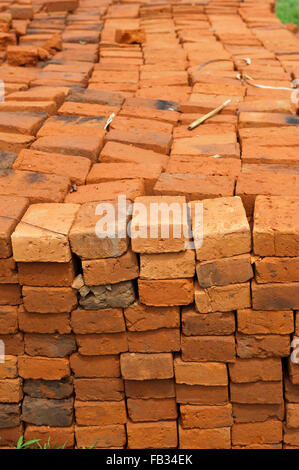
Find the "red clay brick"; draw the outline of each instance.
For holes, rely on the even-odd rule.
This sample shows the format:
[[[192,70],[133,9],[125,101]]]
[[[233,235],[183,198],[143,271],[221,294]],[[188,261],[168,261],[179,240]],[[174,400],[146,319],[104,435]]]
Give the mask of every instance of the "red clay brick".
[[[5,355],[5,360],[4,362],[0,362],[0,378],[3,379],[11,379],[16,378],[18,374],[17,371],[17,357],[16,357],[9,355]]]
[[[171,421],[145,422],[140,423],[128,421],[127,426],[128,448],[131,449],[157,449],[162,448],[168,449],[177,447],[177,421]]]
[[[280,284],[276,283],[257,284],[253,279],[251,284],[252,292],[252,305],[254,309],[261,310],[279,310],[298,309],[299,305],[299,286],[298,282],[289,282]]]
[[[69,194],[65,197],[65,202],[81,204],[98,201],[109,201],[116,200],[120,194],[125,195],[127,200],[133,201],[137,198],[145,194],[145,187],[142,179],[124,179],[115,181],[96,184],[91,184],[84,186],[79,186],[76,191]]]
[[[181,340],[182,359],[185,361],[202,361],[229,362],[233,362],[235,359],[235,340],[234,336],[195,336],[185,337],[183,334]]]
[[[84,377],[88,378],[97,377],[120,377],[120,369],[119,356],[116,355],[112,356],[82,356],[76,353],[70,356],[70,365],[71,369],[76,377]]]
[[[111,309],[91,310],[74,310],[71,315],[71,323],[73,331],[77,334],[104,333],[116,333],[125,331],[125,324],[123,314],[121,309]]]
[[[250,254],[245,254],[228,258],[222,258],[218,260],[205,261],[198,263],[196,269],[198,281],[200,286],[206,288],[208,287],[225,285],[237,283],[244,283],[254,276],[251,264]]]
[[[75,431],[77,446],[84,449],[88,448],[92,448],[93,445],[96,448],[120,448],[124,446],[126,442],[126,432],[124,424],[106,425],[101,425],[99,426],[76,426]]]
[[[81,401],[118,401],[123,400],[124,396],[124,387],[122,379],[116,378],[91,378],[93,379],[76,378],[74,381],[74,389],[76,394],[76,398]]]
[[[204,157],[196,158],[196,156],[180,155],[171,155],[166,168],[166,173],[169,174],[212,175],[237,177],[241,171],[241,162],[235,158],[218,158]]]
[[[282,423],[277,420],[270,420],[260,423],[240,423],[232,425],[232,443],[235,445],[240,445],[272,443],[279,443],[282,439]]]
[[[299,406],[298,404],[288,403],[286,405],[286,426],[289,428],[298,428],[299,416]]]
[[[278,382],[269,382],[271,381],[264,382],[258,381],[260,382],[248,383],[235,383],[231,382],[230,386],[231,400],[233,403],[250,404],[279,404],[283,401],[282,381]]]
[[[139,279],[138,284],[139,294],[141,302],[147,305],[158,306],[164,306],[187,305],[192,303],[194,297],[193,286],[193,279],[183,279],[161,280],[145,280]]]
[[[37,425],[28,424],[25,429],[24,438],[26,441],[38,439],[41,446],[47,445],[48,442],[57,448],[64,446],[64,448],[72,448],[74,445],[74,429],[72,426],[68,427],[36,426]]]
[[[197,310],[201,313],[207,313],[220,311],[223,312],[250,307],[251,306],[250,285],[249,283],[236,284],[232,284],[225,286],[214,286],[206,289],[200,288],[196,282],[195,284],[195,303]]]
[[[226,365],[222,363],[212,362],[186,362],[182,360],[177,356],[174,361],[175,377],[176,383],[190,385],[198,385],[211,387],[220,386],[227,386],[228,382]]]
[[[178,328],[180,325],[179,307],[154,307],[145,305],[135,302],[135,303],[124,309],[124,313],[127,331],[143,331],[158,330],[161,328]]]
[[[40,203],[54,203],[63,202],[64,199],[70,187],[70,181],[67,177],[58,175],[47,175],[42,173],[16,170],[0,170],[0,195],[8,197],[27,198],[31,204]]]
[[[52,335],[30,334],[25,334],[24,337],[25,349],[25,353],[31,356],[44,356],[53,358],[58,357],[66,357],[76,350],[76,344],[75,339],[73,335],[60,335],[56,334]]]
[[[17,284],[0,284],[0,305],[19,305],[21,302],[21,293],[20,286]]]
[[[233,312],[217,312],[199,315],[197,311],[192,307],[183,307],[181,316],[182,326],[182,331],[185,336],[208,336],[210,335],[215,336],[230,335],[235,332],[235,317]]]
[[[147,196],[145,197],[138,197],[135,201],[133,208],[133,212],[131,228],[131,239],[133,251],[141,253],[155,253],[180,252],[186,249],[185,244],[186,240],[189,236],[187,215],[186,210],[186,199],[182,196]]]
[[[4,343],[5,349],[5,354],[9,355],[18,356],[23,355],[24,353],[24,339],[22,333],[19,332],[14,334],[0,335],[0,340]]]
[[[6,98],[6,101],[55,101],[58,106],[62,104],[69,92],[69,88],[65,87],[36,87],[23,91],[18,91],[14,93],[10,93]]]
[[[166,380],[145,380],[141,381],[135,380],[125,380],[125,392],[127,397],[133,398],[144,399],[153,398],[158,399],[171,398],[175,398],[175,384],[174,380],[170,379]]]
[[[176,402],[174,398],[166,399],[149,399],[145,400],[128,398],[127,401],[128,414],[130,419],[135,422],[144,421],[160,421],[164,419],[167,420],[172,420],[177,418],[177,407]]]
[[[284,417],[284,406],[283,402],[280,404],[257,404],[259,405],[253,404],[248,405],[246,404],[233,404],[233,412],[234,422],[238,423],[259,422],[266,421],[273,418],[282,421]]]
[[[228,394],[228,386],[208,386],[194,385],[176,384],[176,399],[177,403],[188,404],[213,405],[218,405],[227,403],[229,401]]]
[[[0,284],[9,284],[18,283],[19,279],[15,261],[14,261],[13,257],[9,257],[9,258],[0,259]]]
[[[70,287],[76,275],[76,268],[74,259],[72,259],[66,263],[25,262],[27,263],[20,262],[17,264],[18,270],[19,283],[22,285],[26,285],[38,287]]]
[[[179,449],[229,449],[231,446],[230,427],[217,428],[213,429],[199,429],[195,428],[191,429],[183,429],[179,424]]]
[[[68,313],[58,313],[42,314],[38,313],[26,312],[22,306],[20,306],[18,316],[19,330],[28,333],[51,333],[66,334],[71,333],[70,319]]]
[[[27,148],[33,143],[35,139],[33,136],[14,133],[10,133],[0,132],[0,150],[10,152],[14,152],[18,153],[21,149]]]
[[[233,363],[229,364],[229,374],[232,381],[236,383],[254,382],[261,381],[282,381],[282,366],[280,358],[274,358],[260,359],[262,358],[244,359],[239,358]]]
[[[195,428],[205,429],[218,428],[228,427],[232,425],[233,421],[232,416],[232,404],[227,404],[225,405],[212,406],[188,405],[181,405],[180,408],[181,418],[181,422],[182,428],[186,429]]]
[[[256,200],[254,218],[253,239],[254,253],[261,256],[298,256],[298,229],[299,231],[297,216],[299,209],[299,197],[258,196]]]
[[[247,310],[238,310],[237,314],[238,332],[245,334],[253,335],[266,334],[278,334],[283,335],[292,333],[294,330],[294,320],[292,311],[262,311],[246,309]]]
[[[0,112],[0,132],[5,132],[19,134],[32,135],[36,135],[37,131],[41,126],[46,117],[47,114],[23,112],[25,113],[13,112]]]
[[[299,257],[286,257],[280,258],[270,257],[255,259],[256,282],[261,283],[284,282],[299,282]]]
[[[1,402],[4,403],[18,403],[23,398],[22,382],[20,378],[15,378],[17,379],[8,379],[0,380],[0,390]]]
[[[248,174],[241,174],[238,178],[236,188],[236,195],[241,196],[247,215],[252,217],[254,210],[255,200],[258,195],[273,196],[299,196],[299,175],[268,174],[257,174],[252,173]]]
[[[127,232],[123,233],[118,233],[121,231],[121,227],[118,223],[119,218],[127,227],[128,220],[128,216],[124,216],[119,213],[117,203],[112,201],[111,204],[115,211],[116,220],[115,227],[116,237],[112,239],[106,236],[106,232],[102,231],[98,224],[101,220],[101,213],[97,214],[97,208],[100,202],[92,202],[81,205],[74,222],[70,231],[69,237],[72,251],[83,259],[93,259],[119,257],[127,251],[128,245],[128,239]],[[97,229],[99,235],[98,237],[95,231],[95,226]]]
[[[42,313],[62,313],[69,312],[77,306],[77,299],[75,291],[73,289],[65,287],[34,287],[24,286],[22,290],[25,309],[29,312]]]
[[[57,135],[55,136],[49,136],[41,137],[34,142],[31,148],[38,151],[53,153],[58,153],[66,155],[71,155],[83,157],[87,158],[93,162],[95,162],[103,145],[103,137],[99,136],[95,136],[91,140],[89,136],[77,136]]]
[[[137,278],[139,273],[138,261],[135,253],[129,250],[121,256],[116,258],[111,258],[92,260],[85,260],[82,262],[83,276],[86,285],[102,285],[119,283],[120,282]]]
[[[76,421],[78,425],[96,425],[94,426],[103,425],[124,424],[127,420],[125,403],[123,399],[123,401],[83,401],[75,400],[75,409]]]
[[[78,205],[68,204],[35,204],[31,205],[16,228],[12,236],[13,251],[15,260],[21,262],[52,262],[65,263],[70,261],[72,257],[68,240],[68,234],[79,207]]]
[[[290,335],[275,335],[270,334],[264,335],[246,335],[239,333],[236,336],[237,349],[237,353],[239,357],[243,358],[262,357],[260,358],[273,357],[287,357],[290,353]]]
[[[104,128],[106,119],[102,116],[98,117],[85,117],[73,115],[71,116],[62,116],[52,116],[48,119],[45,122],[38,132],[36,134],[38,138],[42,137],[62,135],[67,136],[80,136],[84,137],[88,136],[93,137],[95,136],[103,139],[105,132]]]
[[[169,156],[155,152],[130,145],[123,144],[118,142],[107,142],[104,146],[100,154],[100,161],[104,163],[130,163],[141,164],[149,162],[154,165],[160,165],[164,170],[168,161]]]
[[[115,333],[113,334],[99,334],[81,335],[77,335],[76,338],[80,354],[85,355],[115,355],[124,352],[128,351],[128,347],[127,338],[125,333]]]
[[[62,358],[51,358],[41,357],[19,356],[18,359],[18,368],[20,377],[27,379],[59,380],[70,375],[69,363],[68,359]]]
[[[178,329],[163,328],[158,330],[137,332],[136,331],[127,333],[128,343],[128,348],[130,352],[147,353],[159,353],[176,351],[180,351],[180,330]]]
[[[121,355],[121,370],[123,378],[127,380],[142,380],[165,379],[173,378],[173,359],[171,353],[155,354],[128,353]]]
[[[134,145],[145,149],[152,150],[159,153],[165,154],[169,153],[172,140],[171,134],[161,134],[145,132],[141,130],[135,129],[137,130],[125,131],[113,129],[107,134],[104,139],[105,142],[117,142]]]
[[[142,179],[144,182],[146,194],[152,194],[153,188],[157,181],[162,171],[162,166],[152,164],[149,167],[147,164],[135,163],[123,163],[120,165],[117,163],[95,163],[91,169],[87,177],[87,184],[101,183],[104,182],[135,179]]]
[[[17,224],[19,219],[21,219],[28,206],[28,200],[24,198],[14,198],[5,196],[1,196],[0,199],[0,255],[1,258],[8,258],[12,254],[11,241],[11,235],[15,228]]]
[[[251,248],[251,238],[250,229],[247,221],[245,211],[240,197],[232,197],[230,198],[220,198],[205,200],[203,202],[203,227],[194,227],[195,221],[194,216],[192,221],[193,227],[193,233],[195,241],[196,253],[196,257],[201,261],[229,257],[245,253],[249,253]],[[196,240],[200,235],[199,230],[202,231],[203,241],[202,245],[197,248],[196,244]]]
[[[71,182],[79,185],[84,184],[90,168],[91,163],[87,158],[72,156],[71,155],[67,156],[61,154],[41,152],[27,149],[23,149],[19,154],[13,165],[13,169],[30,171],[56,175],[65,176],[69,178]]]
[[[0,333],[3,334],[7,334],[16,333],[18,329],[17,311],[17,307],[7,305],[5,306],[0,306]]]
[[[154,187],[154,194],[164,196],[176,196],[178,195],[185,196],[187,201],[201,200],[211,198],[233,196],[234,192],[235,181],[234,177],[213,175],[201,175],[179,174],[174,174],[162,173]]]

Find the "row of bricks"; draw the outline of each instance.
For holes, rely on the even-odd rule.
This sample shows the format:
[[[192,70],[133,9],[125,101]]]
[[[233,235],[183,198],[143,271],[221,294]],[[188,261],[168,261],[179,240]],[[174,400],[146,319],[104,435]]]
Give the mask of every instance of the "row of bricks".
[[[173,279],[169,280],[138,280],[139,299],[142,303],[148,306],[162,307],[191,304],[195,302],[197,312],[202,313],[225,312],[236,310],[251,308],[258,311],[269,310],[295,310],[299,308],[298,299],[298,282],[257,284],[254,280],[250,283],[232,284],[225,286],[216,286],[204,289],[193,283],[193,279]],[[25,308],[28,312],[45,314],[70,312],[77,307],[78,301],[75,289],[64,287],[37,287],[23,286],[22,293],[18,284],[0,284],[1,301],[0,305],[17,305],[22,303],[22,295]],[[128,307],[136,300],[135,287],[132,281],[125,281],[120,283],[101,286],[92,286],[87,296],[83,295],[79,298],[80,306],[87,309],[96,310],[105,308]]]
[[[262,357],[288,357],[291,352],[291,340],[289,335],[272,333],[266,334],[257,333],[253,334],[245,334],[238,332],[234,335],[211,335],[202,334],[198,336],[195,331],[192,336],[180,335],[180,329],[161,329],[149,331],[121,333],[77,333],[75,337],[71,335],[60,335],[48,333],[37,333],[33,328],[38,329],[34,320],[27,320],[32,330],[23,337],[20,333],[1,334],[0,338],[6,346],[7,354],[21,354],[25,352],[32,356],[61,357],[67,356],[77,349],[83,356],[114,355],[128,351],[139,353],[181,352],[184,361],[210,361],[233,362],[237,356],[243,358]],[[294,342],[298,341],[298,336],[293,336]]]
[[[152,399],[141,399],[127,398],[128,419],[124,400],[116,401],[84,401],[76,400],[74,404],[72,398],[59,400],[35,398],[26,395],[23,402],[22,417],[23,421],[30,424],[63,427],[70,426],[73,421],[73,404],[75,411],[77,424],[84,426],[123,424],[130,420],[134,422],[143,422],[167,420],[175,420],[177,416],[177,406],[174,398]],[[182,428],[189,429],[195,428],[208,429],[233,426],[233,424],[262,422],[275,417],[282,422],[284,415],[284,409],[283,402],[277,405],[268,404],[264,405],[237,404],[233,403],[213,405],[179,405]],[[20,422],[19,407],[13,404],[0,404],[2,429],[17,426]],[[298,403],[286,403],[286,423],[289,428],[298,429]],[[9,418],[9,410],[12,416]],[[260,416],[257,415],[260,410]]]
[[[179,158],[177,164],[174,160],[174,166],[182,164],[184,173],[160,173],[161,167],[156,165],[149,169],[145,164],[124,163],[120,166],[116,163],[99,163],[92,168],[90,174],[90,184],[77,186],[89,169],[89,165],[83,157],[61,158],[57,153],[49,154],[39,151],[26,150],[21,152],[13,167],[22,169],[7,169],[1,170],[0,192],[2,196],[13,197],[27,197],[31,203],[60,203],[64,201],[68,203],[82,204],[95,201],[107,201],[117,199],[118,194],[124,194],[130,200],[134,201],[139,197],[151,195],[161,196],[173,196],[180,195],[190,201],[202,200],[212,198],[238,196],[242,198],[248,217],[253,217],[256,198],[260,194],[267,196],[298,197],[298,174],[243,173],[236,177],[224,175],[228,173],[238,171],[234,169],[235,164],[228,161],[211,160],[203,158],[198,164],[185,157]],[[54,140],[56,146],[55,150],[61,149],[60,142],[67,140],[62,137]],[[76,185],[76,190],[71,189]],[[39,162],[43,157],[43,163]]]
[[[19,330],[25,333],[52,333],[53,325],[57,325],[57,333],[66,334],[73,332],[77,334],[110,334],[127,332],[147,332],[160,330],[169,331],[169,335],[182,325],[182,333],[186,336],[224,336],[233,334],[237,330],[240,334],[275,335],[298,334],[298,312],[295,313],[295,325],[292,311],[262,311],[247,309],[236,311],[236,323],[234,312],[200,314],[191,306],[181,308],[181,317],[179,307],[150,307],[136,302],[122,312],[120,308],[95,310],[74,310],[71,314],[65,313],[34,313],[25,311],[23,307],[5,306],[0,306],[1,325],[0,334],[14,334]],[[47,322],[42,329],[42,323],[38,321],[44,319],[50,320],[52,315],[52,324]]]
[[[1,258],[7,258],[12,255],[11,242],[12,237],[14,260],[20,262],[45,262],[68,263],[71,258],[71,248],[76,255],[89,260],[101,258],[118,257],[127,251],[127,231],[116,239],[121,246],[115,251],[108,249],[105,253],[102,247],[106,242],[94,231],[100,219],[95,212],[98,204],[86,204],[81,207],[75,204],[39,204],[28,206],[28,200],[21,198],[16,199],[2,196],[0,200],[1,204]],[[184,209],[185,197],[139,197],[133,207],[132,228],[132,250],[139,253],[169,253],[186,251],[185,243],[189,236],[187,213]],[[232,198],[221,198],[199,201],[199,205],[203,208],[203,225],[196,225],[195,202],[190,205],[192,216],[192,229],[194,240],[199,240],[202,229],[203,244],[195,247],[197,259],[201,261],[230,257],[251,252],[251,233],[240,198]],[[265,256],[298,257],[297,242],[297,229],[298,197],[268,197],[258,196],[255,210],[253,232],[253,251],[255,255]],[[161,204],[164,202],[170,206],[168,210],[173,211],[172,203],[176,204],[180,212],[177,220],[162,212],[163,205],[157,207],[163,216],[161,220],[151,217],[151,203]],[[169,238],[163,238],[163,226],[169,224]],[[119,222],[126,225],[129,216],[123,215]],[[98,233],[102,235],[104,229],[100,226]],[[179,226],[180,232],[175,231],[175,224]],[[88,245],[92,242],[94,246],[88,250]],[[115,204],[111,204],[112,209],[117,209]],[[145,210],[140,214],[140,206]],[[189,263],[193,264],[191,257]],[[59,232],[59,238],[55,232]],[[222,241],[225,235],[226,241]]]
[[[132,385],[131,389],[126,390],[126,395],[132,398],[170,398],[175,396],[171,380],[175,372],[175,378],[177,385],[177,401],[181,403],[220,404],[228,400],[226,392],[228,381],[228,376],[226,364],[213,362],[185,362],[176,356],[174,360],[174,372],[171,353],[145,355],[132,353],[121,355],[121,372],[127,386]],[[282,371],[280,358],[267,358],[237,359],[232,363],[228,364],[232,390],[232,401],[241,404],[278,404],[282,401],[281,389]],[[9,379],[6,386],[18,384],[18,375],[26,379],[28,384],[32,383],[33,391],[26,387],[26,393],[33,396],[37,393],[39,398],[52,398],[56,399],[69,397],[72,383],[64,378],[69,376],[69,367],[67,359],[63,359],[23,356],[18,358],[14,356],[6,356],[6,365],[1,366],[1,379]],[[86,357],[75,354],[71,355],[70,365],[75,377],[83,377],[87,379],[77,382],[82,384],[81,392],[77,390],[82,400],[111,400],[120,399],[119,381],[107,380],[107,384],[101,377],[120,377],[119,356]],[[299,381],[295,365],[289,360],[289,379],[285,377],[285,392],[288,396],[288,401],[297,402]],[[142,360],[149,366],[149,370],[142,369]],[[9,396],[3,401],[12,402],[18,401]],[[157,363],[161,359],[163,370],[158,370]],[[267,388],[274,393],[266,395]],[[136,370],[131,369],[134,365],[138,365]],[[84,365],[90,361],[89,366]],[[211,397],[214,390],[215,396]],[[100,380],[94,380],[97,376]]]
[[[28,425],[24,432],[25,440],[38,439],[43,443],[47,443],[49,437],[51,442],[55,442],[56,446],[74,447],[76,441],[77,448],[90,448],[96,444],[96,448],[105,448],[122,449],[126,443],[129,449],[144,448],[175,448],[179,445],[183,449],[227,449],[231,448],[236,449],[282,449],[282,439],[284,443],[283,448],[290,449],[298,447],[298,433],[296,429],[288,428],[282,428],[282,423],[274,418],[260,423],[241,423],[235,424],[231,427],[206,429],[184,429],[181,425],[177,426],[177,422],[172,420],[166,421],[137,423],[129,422],[125,425],[87,426],[53,427]],[[3,433],[3,446],[15,444],[19,435],[23,432],[22,426],[6,429]]]
[[[196,270],[197,278],[200,286],[205,288],[214,285],[225,285],[231,283],[242,283],[252,277],[252,258],[248,255],[242,255],[199,263],[195,263],[195,257],[193,252],[189,251],[172,254],[141,254],[139,259],[140,265],[140,271],[133,253],[129,251],[117,258],[122,266],[128,266],[123,264],[129,257],[135,261],[130,267],[132,279],[138,276],[142,279],[175,279],[194,276]],[[13,257],[0,259],[1,274],[0,272],[0,284],[16,284],[39,287],[68,287],[72,286],[77,271],[74,259],[67,263],[40,263],[36,262],[16,263]],[[264,257],[259,259],[254,259],[255,279],[259,283],[298,281],[298,262],[297,257]],[[90,286],[108,284],[126,280],[123,275],[113,273],[112,268],[117,263],[115,259],[108,258],[101,260],[90,260],[81,262],[85,284]],[[232,269],[240,269],[237,273],[228,270]],[[99,273],[98,269],[106,270]],[[210,278],[204,277],[209,274]]]

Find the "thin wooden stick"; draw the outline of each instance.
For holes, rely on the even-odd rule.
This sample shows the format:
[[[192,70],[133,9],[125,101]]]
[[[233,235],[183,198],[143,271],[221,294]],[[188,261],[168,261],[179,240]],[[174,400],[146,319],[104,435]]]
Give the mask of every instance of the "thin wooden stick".
[[[192,130],[201,124],[208,119],[212,117],[216,114],[218,113],[226,106],[231,102],[231,99],[229,99],[226,101],[221,105],[205,115],[200,118],[196,120],[188,126],[188,130]]]

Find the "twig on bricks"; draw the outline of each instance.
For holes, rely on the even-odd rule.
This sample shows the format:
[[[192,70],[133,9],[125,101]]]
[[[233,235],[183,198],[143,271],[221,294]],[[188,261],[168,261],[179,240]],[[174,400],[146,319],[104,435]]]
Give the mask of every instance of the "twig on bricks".
[[[231,99],[229,99],[224,102],[224,103],[208,113],[200,118],[191,123],[188,127],[188,130],[192,130],[204,122],[208,119],[212,117],[216,114],[218,113],[231,102]]]

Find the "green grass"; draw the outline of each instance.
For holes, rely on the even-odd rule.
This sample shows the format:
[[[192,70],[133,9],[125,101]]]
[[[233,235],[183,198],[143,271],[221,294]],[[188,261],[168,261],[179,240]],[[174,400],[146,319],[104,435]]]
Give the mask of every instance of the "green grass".
[[[293,23],[299,26],[299,0],[277,0],[276,5],[276,14],[280,20],[284,23]]]
[[[17,445],[11,448],[14,449],[65,449],[66,443],[60,446],[57,446],[55,442],[51,442],[50,438],[49,436],[48,441],[43,444],[40,444],[40,439],[35,439],[27,441],[24,440],[24,436],[22,434],[18,440]],[[97,441],[95,441],[91,446],[86,449],[94,449],[97,443]],[[1,437],[0,435],[0,439],[1,441]]]
[[[63,449],[65,448],[65,444],[62,446],[56,446],[56,443],[51,443],[49,438],[47,442],[46,442],[42,445],[40,444],[40,440],[38,439],[31,440],[26,442],[23,436],[20,436],[20,437],[17,444],[15,448],[18,449],[27,449],[31,448],[40,449]]]

